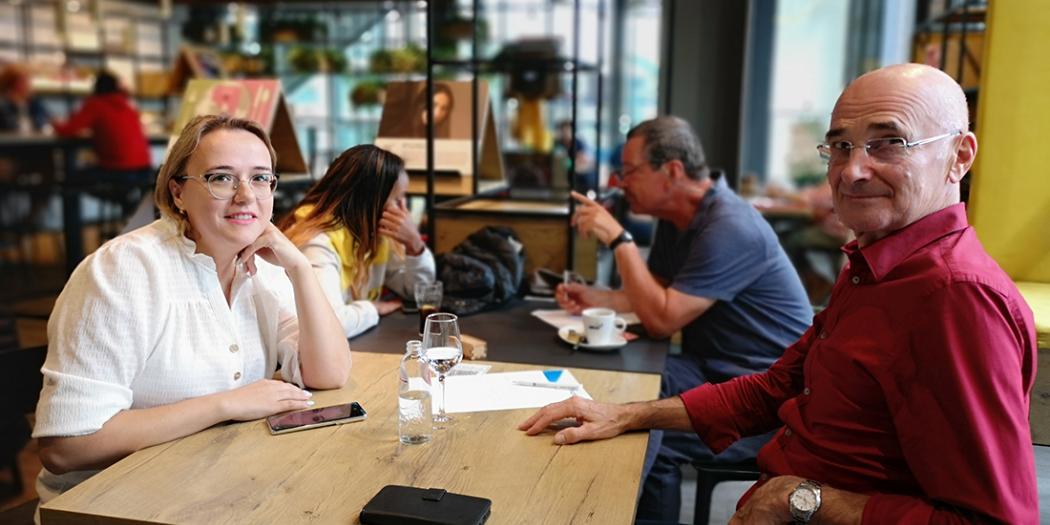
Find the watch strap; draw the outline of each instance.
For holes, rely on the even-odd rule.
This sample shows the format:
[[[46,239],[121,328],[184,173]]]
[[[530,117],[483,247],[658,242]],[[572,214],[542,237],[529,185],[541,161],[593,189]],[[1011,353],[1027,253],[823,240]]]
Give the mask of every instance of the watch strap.
[[[625,228],[620,234],[609,243],[609,249],[613,251],[621,244],[626,243],[634,243],[633,237],[627,229]]]

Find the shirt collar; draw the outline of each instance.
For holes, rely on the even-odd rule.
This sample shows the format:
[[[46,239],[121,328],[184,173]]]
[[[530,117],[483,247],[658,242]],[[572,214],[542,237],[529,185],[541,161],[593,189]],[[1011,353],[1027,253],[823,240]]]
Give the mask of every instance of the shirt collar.
[[[686,231],[694,231],[703,225],[711,217],[708,212],[715,202],[722,197],[721,192],[730,191],[723,175],[712,180],[712,184],[708,189],[701,200],[693,217]]]
[[[863,262],[863,266],[869,268],[873,278],[878,282],[911,255],[941,237],[968,227],[964,203],[957,203],[930,214],[901,229],[894,232],[866,247],[859,247],[855,239],[843,247],[843,251],[850,258],[851,267],[858,268],[858,263]]]
[[[165,217],[161,217],[158,221],[166,236],[176,247],[181,254],[187,259],[195,263],[204,267],[212,272],[217,272],[217,268],[214,260],[210,255],[198,252],[196,242],[187,236],[183,227],[173,219]],[[235,273],[235,283],[242,280],[247,274],[239,264]]]

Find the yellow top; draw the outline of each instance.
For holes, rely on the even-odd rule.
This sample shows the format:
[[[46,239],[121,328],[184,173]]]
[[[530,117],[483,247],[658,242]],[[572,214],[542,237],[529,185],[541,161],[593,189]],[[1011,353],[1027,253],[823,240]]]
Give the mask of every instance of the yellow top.
[[[367,272],[367,269],[357,268],[355,256],[356,243],[353,237],[346,228],[336,228],[325,232],[338,256],[340,261],[340,282],[343,289],[351,289],[358,271]],[[389,259],[390,251],[389,239],[383,235],[380,240],[376,255],[372,262],[373,265],[385,265]],[[295,212],[296,219],[304,219],[313,209],[313,205],[302,205]],[[377,300],[382,288],[382,284],[374,290],[366,290],[365,297],[369,300]]]

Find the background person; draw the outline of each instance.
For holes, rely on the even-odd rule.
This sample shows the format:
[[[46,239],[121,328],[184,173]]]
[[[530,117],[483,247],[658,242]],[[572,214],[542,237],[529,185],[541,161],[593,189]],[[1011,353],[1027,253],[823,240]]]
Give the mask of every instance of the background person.
[[[434,282],[436,273],[434,257],[423,241],[406,205],[408,179],[402,159],[397,155],[372,145],[359,145],[344,151],[329,167],[324,177],[312,187],[296,210],[280,222],[281,229],[303,252],[313,265],[326,296],[339,318],[346,337],[352,337],[377,324],[380,317],[400,308],[401,301],[383,301],[381,295],[384,286],[403,298],[412,298],[415,282]]]
[[[65,121],[52,121],[55,133],[60,136],[76,136],[89,129],[97,162],[97,168],[84,174],[83,182],[92,184],[103,197],[115,200],[121,204],[123,216],[127,216],[137,204],[142,190],[150,183],[153,175],[148,140],[142,126],[139,112],[113,73],[103,70],[97,74],[92,95],[86,98],[82,106]]]
[[[134,451],[185,436],[227,420],[250,420],[312,405],[309,393],[301,388],[338,388],[346,383],[351,365],[348,345],[305,256],[269,222],[273,208],[275,155],[266,133],[253,122],[222,116],[202,116],[186,124],[158,177],[155,196],[162,218],[149,225],[106,243],[77,267],[59,297],[48,324],[49,351],[43,368],[44,384],[37,409],[34,437],[40,438],[40,454],[44,468],[38,477],[37,489],[43,503]],[[270,380],[279,365],[284,381]]]
[[[712,179],[700,142],[689,124],[678,117],[665,116],[643,122],[630,131],[623,152],[622,187],[632,212],[660,219],[647,264],[625,229],[599,204],[574,192],[579,204],[572,222],[583,235],[592,235],[613,251],[623,284],[621,290],[601,290],[581,284],[559,284],[555,295],[561,307],[575,315],[591,305],[636,312],[651,337],[665,337],[682,330],[682,354],[668,356],[661,380],[661,396],[675,395],[705,383],[718,383],[767,369],[812,321],[812,310],[797,274],[779,244],[776,235],[758,212],[726,186],[724,178]],[[715,457],[712,451],[692,432],[655,432],[651,435],[638,518],[676,522],[680,511],[681,464]],[[744,439],[719,456],[718,461],[735,462],[753,458],[770,435]]]
[[[857,236],[844,248],[850,261],[839,277],[827,308],[817,315],[812,326],[767,372],[702,386],[676,396],[647,403],[608,405],[575,398],[543,409],[518,427],[532,436],[563,417],[576,417],[583,425],[561,431],[553,439],[559,444],[612,437],[628,430],[647,428],[692,429],[717,451],[738,439],[785,425],[757,457],[764,476],[743,497],[733,523],[952,523],[971,522],[1038,523],[1038,492],[1028,416],[1036,369],[1036,338],[1033,315],[1011,280],[982,248],[960,202],[959,185],[977,155],[977,139],[968,129],[967,105],[962,90],[951,77],[929,66],[910,64],[885,67],[855,79],[837,100],[821,152],[828,161],[828,178],[839,217]]]
[[[0,131],[27,133],[33,132],[40,133],[46,131],[50,117],[42,101],[32,95],[31,80],[30,74],[24,66],[17,64],[8,64],[0,74]]]

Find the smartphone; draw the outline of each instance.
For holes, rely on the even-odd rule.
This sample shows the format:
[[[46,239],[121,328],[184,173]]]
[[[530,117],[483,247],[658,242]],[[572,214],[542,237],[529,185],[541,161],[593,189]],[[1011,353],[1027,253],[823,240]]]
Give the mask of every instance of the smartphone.
[[[366,419],[367,415],[362,406],[357,401],[345,404],[309,409],[270,416],[266,419],[271,434],[279,434],[320,427],[359,421]]]

